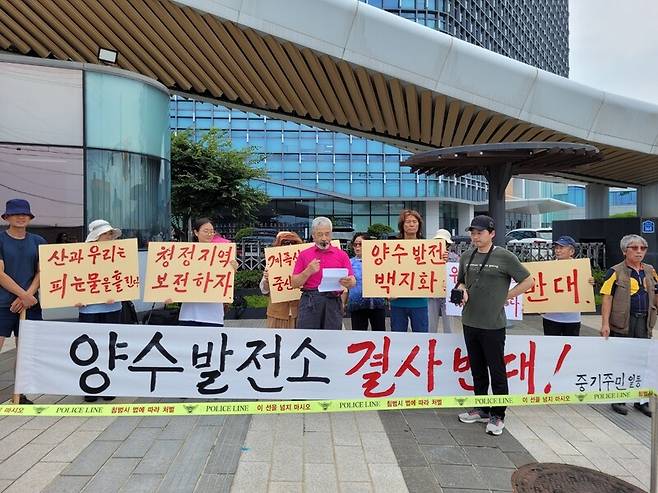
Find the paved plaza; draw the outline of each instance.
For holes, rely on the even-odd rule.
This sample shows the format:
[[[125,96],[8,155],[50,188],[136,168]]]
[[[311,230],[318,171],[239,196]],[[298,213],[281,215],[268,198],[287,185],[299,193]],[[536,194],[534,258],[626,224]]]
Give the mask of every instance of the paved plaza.
[[[461,424],[452,409],[292,415],[135,417],[107,418],[0,417],[0,492],[233,492],[237,493],[278,492],[419,492],[474,493],[511,491],[510,475],[519,467],[530,462],[555,462],[579,465],[606,472],[648,490],[650,466],[650,419],[630,407],[627,417],[614,414],[608,405],[517,407],[508,409],[506,429],[501,437],[486,436],[483,424]],[[12,392],[15,349],[8,343],[0,356],[0,402],[9,398]],[[510,329],[510,334],[540,334],[541,319],[532,316]],[[35,403],[80,403],[81,396],[35,396]],[[600,318],[586,315],[582,335],[595,335]],[[263,326],[264,320],[226,322],[232,326]],[[153,402],[147,399],[119,399],[115,402]]]

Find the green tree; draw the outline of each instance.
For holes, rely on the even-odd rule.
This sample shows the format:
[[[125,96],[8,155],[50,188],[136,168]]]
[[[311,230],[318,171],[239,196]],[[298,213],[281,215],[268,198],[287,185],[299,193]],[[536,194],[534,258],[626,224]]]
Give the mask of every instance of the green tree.
[[[254,219],[259,209],[269,201],[267,194],[249,185],[248,180],[265,177],[266,173],[260,163],[264,156],[256,152],[256,148],[235,149],[224,131],[214,128],[195,141],[193,132],[189,130],[171,134],[172,214],[175,228],[186,237],[192,218],[206,216],[214,219],[220,217],[233,221],[247,222]]]
[[[371,236],[378,238],[385,238],[394,231],[390,226],[379,223],[376,223],[369,226],[367,232]]]

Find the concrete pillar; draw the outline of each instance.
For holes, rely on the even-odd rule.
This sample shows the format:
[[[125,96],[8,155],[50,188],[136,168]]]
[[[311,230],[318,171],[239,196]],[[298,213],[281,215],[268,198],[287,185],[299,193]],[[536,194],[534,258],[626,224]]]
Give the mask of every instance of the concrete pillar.
[[[637,214],[641,217],[658,217],[658,184],[638,187],[637,192]]]
[[[474,205],[470,204],[466,204],[460,203],[458,206],[458,230],[453,233],[456,235],[465,235],[465,229],[469,226],[471,221],[474,216]]]
[[[499,233],[493,239],[494,244],[501,246],[504,244],[504,239],[506,218],[505,192],[512,175],[512,166],[510,162],[503,165],[493,166],[489,167],[487,174],[489,189],[488,198],[489,214],[495,222],[496,228]]]
[[[609,190],[607,186],[598,184],[587,184],[586,189],[586,201],[585,205],[586,209],[586,219],[609,218]]]
[[[425,216],[424,218],[425,222],[425,238],[432,238],[437,230],[441,227],[440,222],[440,201],[426,201]]]

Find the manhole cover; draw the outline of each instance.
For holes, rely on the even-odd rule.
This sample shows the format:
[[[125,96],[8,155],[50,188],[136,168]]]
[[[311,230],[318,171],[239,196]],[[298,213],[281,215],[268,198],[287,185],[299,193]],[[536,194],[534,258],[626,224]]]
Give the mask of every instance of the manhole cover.
[[[537,463],[524,465],[512,474],[512,485],[514,493],[646,493],[642,489],[608,474],[582,467],[567,464],[547,463]]]

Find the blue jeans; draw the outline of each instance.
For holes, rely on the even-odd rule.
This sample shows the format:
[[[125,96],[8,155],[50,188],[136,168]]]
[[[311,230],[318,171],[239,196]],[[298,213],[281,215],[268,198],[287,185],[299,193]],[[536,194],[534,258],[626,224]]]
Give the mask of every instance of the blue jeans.
[[[411,323],[412,332],[428,332],[428,307],[400,307],[392,306],[390,313],[391,330],[394,332],[407,332],[409,323],[410,321]]]

